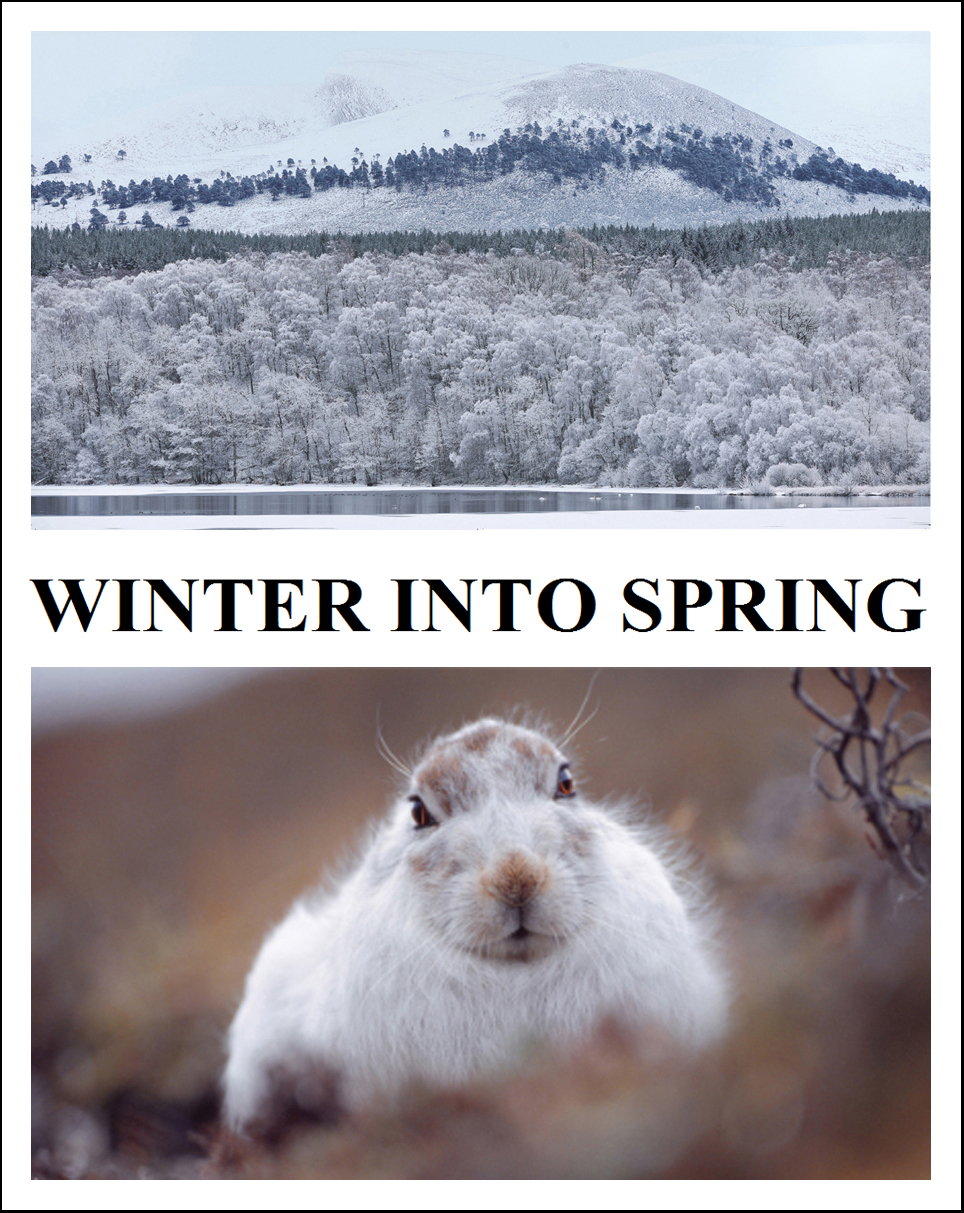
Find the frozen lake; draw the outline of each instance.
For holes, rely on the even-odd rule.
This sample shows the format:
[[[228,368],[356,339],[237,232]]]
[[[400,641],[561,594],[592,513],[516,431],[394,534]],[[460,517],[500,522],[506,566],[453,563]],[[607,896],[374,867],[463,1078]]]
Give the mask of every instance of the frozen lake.
[[[928,507],[930,497],[854,496],[747,496],[710,492],[664,492],[649,490],[472,489],[250,489],[180,490],[167,487],[159,490],[107,492],[89,488],[75,493],[64,489],[48,494],[35,488],[30,509],[34,518],[48,520],[46,525],[56,525],[55,519],[193,519],[250,519],[255,526],[257,520],[317,516],[331,520],[365,518],[397,519],[449,515],[483,516],[492,520],[508,516],[592,513],[599,515],[659,511],[724,511],[745,514],[785,510],[863,511],[901,506]],[[472,525],[481,519],[466,517],[466,524]]]

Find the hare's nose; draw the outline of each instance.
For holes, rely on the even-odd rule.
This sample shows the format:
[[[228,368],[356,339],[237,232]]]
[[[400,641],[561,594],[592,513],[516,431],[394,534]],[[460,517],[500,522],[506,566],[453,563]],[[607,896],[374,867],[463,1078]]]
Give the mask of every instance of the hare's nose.
[[[517,852],[506,856],[482,879],[487,893],[509,907],[518,908],[525,907],[546,884],[548,876],[545,864]]]

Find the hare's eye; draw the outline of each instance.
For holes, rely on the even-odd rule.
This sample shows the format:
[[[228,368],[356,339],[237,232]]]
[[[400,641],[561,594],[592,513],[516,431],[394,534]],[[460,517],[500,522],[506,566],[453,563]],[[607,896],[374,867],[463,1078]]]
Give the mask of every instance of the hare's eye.
[[[558,773],[556,794],[557,798],[568,797],[574,795],[575,791],[574,782],[568,766],[564,764],[560,768]]]
[[[418,796],[412,796],[410,799],[412,803],[412,816],[417,829],[426,828],[438,824],[432,816],[427,809],[423,801]]]

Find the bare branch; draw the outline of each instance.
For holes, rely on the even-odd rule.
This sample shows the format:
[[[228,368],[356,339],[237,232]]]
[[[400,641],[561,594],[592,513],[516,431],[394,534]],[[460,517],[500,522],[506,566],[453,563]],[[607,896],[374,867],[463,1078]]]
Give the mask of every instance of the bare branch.
[[[913,779],[904,769],[906,758],[930,742],[929,726],[910,734],[903,726],[908,717],[898,717],[900,703],[909,688],[889,669],[870,668],[863,675],[856,669],[832,668],[830,673],[852,698],[853,708],[838,717],[816,702],[802,687],[803,670],[798,668],[793,671],[791,686],[796,699],[825,726],[815,740],[817,748],[810,767],[815,787],[827,798],[838,803],[853,798],[854,807],[863,813],[873,833],[870,840],[874,848],[912,888],[919,889],[928,882],[925,841],[930,815],[930,789]],[[877,726],[873,722],[873,700],[878,690],[892,689]],[[832,759],[836,772],[836,788],[822,773],[827,758]]]

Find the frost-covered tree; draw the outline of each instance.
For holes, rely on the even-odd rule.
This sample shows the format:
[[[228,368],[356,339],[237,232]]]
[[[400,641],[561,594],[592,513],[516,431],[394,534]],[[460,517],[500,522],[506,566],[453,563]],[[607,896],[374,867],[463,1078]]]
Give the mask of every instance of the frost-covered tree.
[[[435,252],[355,255],[347,241],[324,253],[237,254],[224,261],[173,261],[162,269],[121,278],[38,279],[34,290],[35,432],[34,475],[47,482],[262,482],[580,483],[651,486],[920,483],[928,478],[928,302],[926,266],[857,254],[799,273],[774,256],[712,273],[676,256],[651,257],[628,266],[596,246],[566,245],[560,255],[457,253],[439,242]],[[157,230],[159,239],[184,239],[182,232]]]

